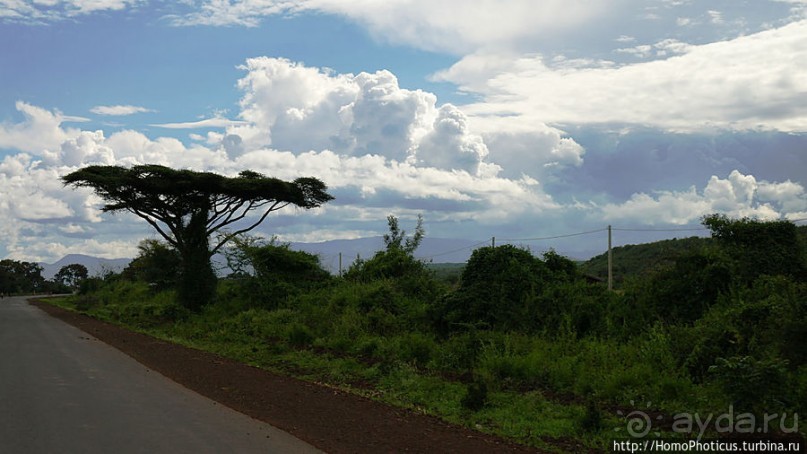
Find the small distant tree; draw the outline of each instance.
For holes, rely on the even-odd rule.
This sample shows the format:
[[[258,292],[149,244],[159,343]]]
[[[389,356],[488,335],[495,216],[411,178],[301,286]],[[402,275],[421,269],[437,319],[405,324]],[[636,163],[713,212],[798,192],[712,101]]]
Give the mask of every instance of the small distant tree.
[[[389,215],[387,219],[389,232],[382,237],[386,248],[376,253],[370,260],[357,260],[348,271],[346,275],[348,279],[370,280],[384,278],[396,278],[414,274],[421,274],[425,269],[423,263],[413,257],[414,252],[420,245],[425,234],[422,215],[418,215],[414,235],[408,236],[405,230],[400,229],[397,216]]]
[[[399,250],[409,255],[413,254],[415,250],[419,247],[425,234],[423,226],[423,218],[420,213],[417,218],[417,222],[414,234],[410,237],[406,237],[406,231],[400,229],[398,223],[397,217],[390,215],[387,217],[389,232],[383,236],[384,241],[387,251],[394,250]]]
[[[270,213],[291,205],[306,209],[317,207],[334,198],[326,192],[327,186],[316,178],[299,178],[289,182],[265,176],[252,171],[243,171],[236,177],[227,177],[212,173],[173,169],[158,165],[140,165],[127,168],[116,166],[90,166],[71,173],[62,178],[65,185],[90,188],[105,201],[102,211],[111,213],[127,211],[145,219],[179,254],[181,260],[178,293],[179,302],[187,308],[196,311],[214,299],[216,285],[216,276],[210,261],[211,257],[235,236],[250,231],[264,221]],[[246,226],[217,237],[213,245],[210,241],[212,236],[229,226],[245,220],[253,211],[258,213],[257,219],[246,222]]]
[[[71,264],[62,267],[56,274],[54,277],[55,281],[72,289],[76,289],[82,281],[88,278],[88,269],[83,264]]]

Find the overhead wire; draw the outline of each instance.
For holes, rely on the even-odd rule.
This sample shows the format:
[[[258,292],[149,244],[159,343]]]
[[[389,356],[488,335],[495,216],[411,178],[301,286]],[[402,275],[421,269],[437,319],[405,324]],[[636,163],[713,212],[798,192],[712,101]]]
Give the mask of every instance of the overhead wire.
[[[509,242],[516,241],[537,241],[544,240],[557,239],[578,236],[596,233],[602,232],[607,230],[607,228],[602,228],[600,229],[575,233],[560,235],[544,237],[526,238],[522,238],[512,239],[502,238],[501,241]]]
[[[622,231],[645,232],[672,232],[695,231],[704,231],[709,229],[705,227],[695,228],[674,228],[665,229],[643,228],[620,228],[612,227],[612,231]]]
[[[489,240],[484,240],[473,244],[455,249],[424,257],[420,257],[420,259],[425,260],[432,260],[433,258],[454,253],[462,251],[476,247],[489,242]]]

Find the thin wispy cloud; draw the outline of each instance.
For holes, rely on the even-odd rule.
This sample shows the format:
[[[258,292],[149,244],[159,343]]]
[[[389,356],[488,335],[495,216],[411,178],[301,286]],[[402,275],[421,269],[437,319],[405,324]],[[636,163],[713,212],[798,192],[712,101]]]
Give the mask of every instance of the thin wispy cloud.
[[[147,3],[147,0],[0,0],[0,21],[42,24],[60,21],[74,17],[107,11],[121,11]]]
[[[232,126],[247,125],[249,122],[237,120],[232,120],[221,117],[214,117],[201,120],[188,122],[181,122],[157,124],[152,124],[151,126],[168,129],[190,129],[213,128],[224,128]]]
[[[91,112],[99,115],[110,116],[126,116],[141,113],[155,112],[152,110],[144,107],[129,105],[110,105],[106,106],[96,106],[90,109]]]

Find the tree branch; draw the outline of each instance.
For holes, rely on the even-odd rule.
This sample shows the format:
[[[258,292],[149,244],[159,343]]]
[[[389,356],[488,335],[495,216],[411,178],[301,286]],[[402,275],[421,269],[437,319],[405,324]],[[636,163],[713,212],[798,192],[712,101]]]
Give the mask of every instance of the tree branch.
[[[289,204],[289,202],[278,206],[280,202],[275,202],[271,207],[264,212],[260,219],[248,227],[239,230],[223,236],[223,239],[211,250],[210,255],[213,255],[230,240],[236,236],[249,231],[260,225],[271,212],[276,211],[283,208]]]

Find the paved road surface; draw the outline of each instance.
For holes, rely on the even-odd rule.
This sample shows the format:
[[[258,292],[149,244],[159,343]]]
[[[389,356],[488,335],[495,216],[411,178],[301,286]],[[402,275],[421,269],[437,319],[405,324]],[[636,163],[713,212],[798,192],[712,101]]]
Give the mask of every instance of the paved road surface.
[[[49,316],[20,297],[0,299],[0,453],[298,453],[317,452],[313,447],[280,430],[236,412],[184,388],[83,332]]]

